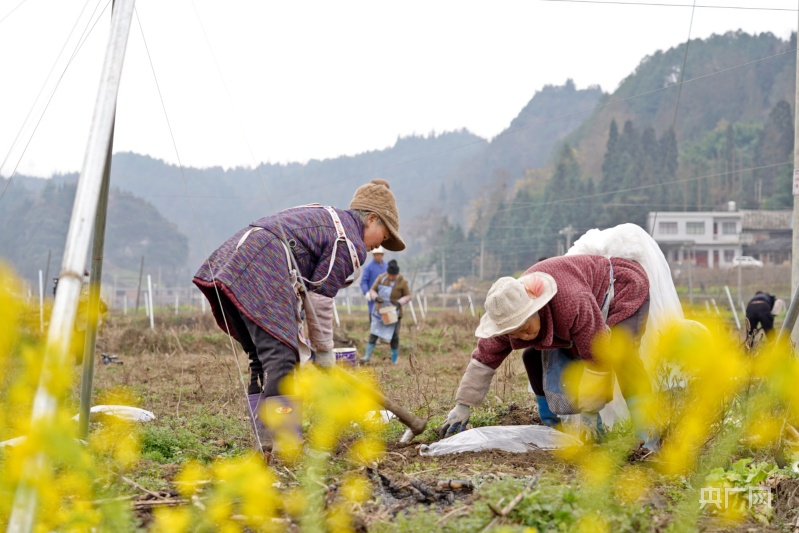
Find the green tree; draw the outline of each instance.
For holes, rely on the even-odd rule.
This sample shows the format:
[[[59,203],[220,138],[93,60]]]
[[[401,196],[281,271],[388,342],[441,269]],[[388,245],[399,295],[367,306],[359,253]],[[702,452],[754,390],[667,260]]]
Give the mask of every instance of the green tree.
[[[791,166],[794,138],[793,115],[790,104],[783,100],[777,103],[770,113],[759,140],[755,155],[755,167],[764,167],[755,171],[755,179],[759,181],[764,207],[771,208],[784,208],[792,205],[791,177]]]

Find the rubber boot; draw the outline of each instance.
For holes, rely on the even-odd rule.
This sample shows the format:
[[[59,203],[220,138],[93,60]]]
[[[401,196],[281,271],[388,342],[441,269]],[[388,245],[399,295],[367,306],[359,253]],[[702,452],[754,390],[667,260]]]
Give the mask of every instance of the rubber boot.
[[[391,349],[391,360],[392,364],[397,364],[398,362],[399,352],[398,354],[398,349]]]
[[[536,400],[538,405],[539,417],[544,425],[557,429],[561,429],[561,419],[556,414],[551,411],[545,396],[540,396],[536,395]]]
[[[271,452],[273,444],[272,434],[265,425],[261,416],[261,412],[266,398],[265,394],[261,392],[256,394],[248,394],[248,413],[256,438],[257,450],[263,452]]]
[[[625,401],[630,412],[631,420],[636,438],[643,441],[643,447],[652,452],[657,452],[660,448],[660,440],[658,435],[647,415],[647,403],[650,401],[648,396],[644,395],[632,397]]]
[[[366,345],[364,357],[360,359],[360,362],[365,363],[371,362],[370,361],[371,357],[376,345],[376,344],[371,343],[367,343]]]
[[[302,420],[301,403],[297,397],[289,396],[273,396],[263,399],[262,412],[265,416],[266,426],[272,437],[272,453],[277,453],[289,457],[295,457],[301,451],[302,439]]]

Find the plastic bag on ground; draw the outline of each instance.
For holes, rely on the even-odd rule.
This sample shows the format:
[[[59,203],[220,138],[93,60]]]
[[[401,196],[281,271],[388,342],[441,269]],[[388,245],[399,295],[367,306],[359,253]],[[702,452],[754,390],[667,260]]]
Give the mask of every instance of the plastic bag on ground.
[[[523,426],[491,426],[470,429],[429,445],[423,444],[420,449],[420,456],[437,456],[470,451],[473,452],[491,449],[498,449],[516,453],[521,453],[536,449],[549,450],[582,444],[580,440],[575,437],[546,426],[534,425]]]
[[[388,423],[393,419],[397,418],[393,412],[383,409],[385,410],[374,411],[370,411],[366,413],[366,420],[378,420],[384,423]]]
[[[91,407],[90,412],[91,414],[101,413],[107,415],[115,416],[122,419],[135,422],[149,422],[156,418],[152,412],[140,408],[121,405],[98,405]],[[73,420],[78,420],[80,415],[73,416]]]

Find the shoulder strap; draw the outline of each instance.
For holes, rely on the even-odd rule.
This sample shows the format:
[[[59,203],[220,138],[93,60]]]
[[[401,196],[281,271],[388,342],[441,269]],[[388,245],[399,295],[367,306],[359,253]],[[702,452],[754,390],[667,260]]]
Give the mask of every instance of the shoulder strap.
[[[612,262],[611,262],[609,257],[608,259],[609,263],[609,284],[602,303],[600,307],[604,321],[607,322],[610,304],[615,295],[615,280]]]
[[[347,236],[343,225],[338,215],[333,207],[329,206],[321,206],[317,204],[311,204],[301,207],[323,207],[330,215],[333,221],[337,234],[337,238],[334,243],[329,266],[327,274],[321,280],[315,281],[311,281],[304,278],[305,282],[312,285],[317,286],[321,285],[329,276],[332,271],[333,266],[337,253],[337,249],[339,241],[344,241],[348,247],[353,267],[354,273],[353,277],[357,277],[357,274],[361,267],[354,244],[350,240]]]

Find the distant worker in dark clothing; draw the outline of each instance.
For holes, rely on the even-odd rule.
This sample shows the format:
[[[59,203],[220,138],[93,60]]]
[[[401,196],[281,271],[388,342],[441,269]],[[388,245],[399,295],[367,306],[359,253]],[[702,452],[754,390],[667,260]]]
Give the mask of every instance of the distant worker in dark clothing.
[[[774,322],[774,317],[781,311],[784,306],[784,302],[772,295],[764,291],[758,291],[748,303],[746,309],[746,316],[748,323],[747,337],[752,337],[759,323],[765,334],[769,335],[773,328]]]

